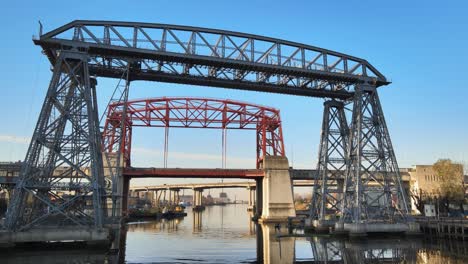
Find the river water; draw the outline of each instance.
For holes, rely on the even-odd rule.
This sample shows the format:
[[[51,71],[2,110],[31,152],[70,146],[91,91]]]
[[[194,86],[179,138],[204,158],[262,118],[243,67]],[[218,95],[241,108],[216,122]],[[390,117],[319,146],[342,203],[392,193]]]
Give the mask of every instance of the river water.
[[[182,219],[139,222],[128,223],[125,246],[122,251],[126,253],[119,256],[110,254],[104,250],[92,250],[75,246],[65,249],[19,249],[12,251],[0,251],[0,263],[148,263],[312,263],[442,263],[446,264],[457,263],[468,263],[468,244],[458,241],[431,241],[422,238],[414,239],[373,237],[363,240],[353,241],[322,236],[309,237],[301,236],[300,232],[294,237],[281,235],[286,231],[284,227],[255,225],[251,220],[246,205],[232,205],[207,207],[202,213],[194,213],[187,207],[188,216]]]

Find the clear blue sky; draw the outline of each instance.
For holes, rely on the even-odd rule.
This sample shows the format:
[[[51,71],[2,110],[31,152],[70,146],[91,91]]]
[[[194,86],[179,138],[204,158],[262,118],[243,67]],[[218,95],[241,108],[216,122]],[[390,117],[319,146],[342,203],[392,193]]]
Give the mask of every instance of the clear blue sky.
[[[2,61],[0,65],[2,80],[0,142],[0,160],[19,160],[24,158],[28,139],[31,135],[51,75],[47,59],[31,41],[31,37],[38,32],[38,19],[43,22],[46,32],[75,19],[118,20],[178,24],[225,29],[276,37],[326,48],[365,58],[391,80],[392,84],[379,90],[382,103],[399,162],[401,167],[435,162],[439,158],[449,158],[459,161],[468,161],[468,86],[466,81],[468,73],[468,3],[463,1],[220,1],[151,1],[4,1],[0,18],[0,31],[2,38]],[[322,99],[317,99],[201,87],[139,82],[132,85],[131,98],[180,95],[238,99],[281,108],[287,154],[296,167],[315,168],[322,110]],[[189,130],[172,130],[171,135],[169,165],[181,167],[221,167],[221,134],[217,131]],[[134,165],[161,166],[163,131],[156,129],[136,132],[134,139]],[[253,166],[255,133],[242,131],[230,132],[228,166]],[[115,83],[108,80],[98,80],[100,102],[105,102]]]

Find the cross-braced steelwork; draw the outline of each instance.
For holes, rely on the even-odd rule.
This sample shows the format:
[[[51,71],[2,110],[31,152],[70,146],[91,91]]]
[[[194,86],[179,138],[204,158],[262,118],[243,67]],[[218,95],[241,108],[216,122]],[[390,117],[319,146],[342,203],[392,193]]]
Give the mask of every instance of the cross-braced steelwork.
[[[143,23],[103,21],[74,21],[47,33],[34,40],[35,44],[40,45],[54,68],[54,75],[22,169],[20,179],[8,210],[7,225],[12,230],[22,230],[43,224],[57,225],[63,224],[103,226],[105,212],[104,175],[110,174],[113,186],[112,194],[114,205],[123,193],[124,183],[119,181],[122,167],[130,166],[131,127],[137,124],[148,126],[158,124],[166,128],[175,124],[182,126],[216,127],[224,130],[232,127],[257,129],[257,168],[261,162],[261,157],[268,155],[284,156],[284,147],[279,117],[258,116],[262,107],[222,101],[183,99],[184,106],[173,105],[171,111],[167,112],[167,107],[148,102],[127,103],[130,82],[137,80],[156,81],[328,98],[343,101],[354,99],[354,111],[348,148],[344,201],[341,206],[344,216],[341,221],[374,220],[382,216],[406,214],[407,210],[396,161],[375,88],[389,83],[383,75],[366,60],[338,52],[284,40],[230,31],[184,26]],[[342,151],[345,134],[335,135],[333,120],[341,122],[339,129],[346,130],[340,108],[329,106],[328,132],[322,138],[320,171],[322,176],[328,178],[318,191],[323,202],[338,208],[337,201],[332,201],[333,169],[342,169]],[[104,144],[100,136],[95,91],[91,76],[117,78],[124,80],[121,91],[116,93],[105,115],[108,119],[104,131]],[[51,190],[63,187],[63,182],[69,182],[71,187],[67,193],[59,196]],[[59,166],[68,166],[61,177],[50,177]],[[186,112],[190,115],[177,115],[176,109]],[[384,205],[382,210],[374,210],[377,203]],[[317,214],[330,205],[320,205]],[[167,145],[165,145],[165,163],[167,166]]]
[[[317,168],[317,176],[315,180],[310,208],[310,213],[311,219],[320,221],[329,220],[334,220],[340,210],[340,204],[342,197],[344,174],[346,167],[346,159],[349,131],[344,108],[344,103],[334,100],[329,100],[324,103],[324,108],[323,119],[319,152],[319,158]]]
[[[54,66],[54,73],[24,162],[21,169],[19,177],[6,218],[6,226],[11,230],[23,230],[37,227],[70,225],[91,227],[98,228],[103,226],[105,214],[105,202],[102,160],[100,149],[101,139],[99,127],[95,88],[95,80],[90,78],[88,68],[88,54],[67,51],[60,53]],[[64,195],[59,195],[56,190],[64,190],[64,185],[68,186],[67,190]],[[54,173],[60,166],[62,170],[60,174]]]
[[[85,49],[90,56],[90,70],[94,75],[116,78],[122,76],[122,66],[126,64],[125,59],[131,57],[135,62],[130,74],[131,80],[145,80],[193,84],[210,86],[319,97],[344,98],[352,97],[354,84],[372,80],[379,86],[388,84],[386,78],[366,60],[333,51],[299,43],[250,34],[221,30],[185,26],[145,23],[105,21],[74,21],[41,36],[35,43],[42,46],[49,59],[54,64],[58,49],[78,48]]]
[[[314,238],[310,238],[310,241],[312,252],[314,263],[326,263],[334,261],[338,261],[338,263],[342,263],[343,259],[344,249],[344,242],[339,240],[331,241],[325,238],[316,237]]]
[[[339,240],[331,240],[319,237],[319,238],[310,239],[313,258],[314,263],[341,263],[345,264],[364,263],[403,263],[407,262],[412,263],[416,261],[416,250],[409,244],[405,241],[397,240],[391,241],[393,244],[387,241],[383,244],[381,240],[369,240],[364,243],[357,241],[353,241],[347,242]]]
[[[348,161],[344,185],[344,196],[342,206],[342,216],[339,223],[397,222],[406,220],[408,212],[406,197],[401,181],[399,170],[377,92],[376,88],[370,85],[357,85],[355,93],[353,111],[347,157]]]
[[[244,129],[257,130],[257,168],[261,163],[264,156],[285,156],[281,122],[279,110],[273,108],[229,100],[223,100],[199,98],[164,97],[150,99],[129,101],[125,104],[119,102],[110,104],[103,134],[104,152],[111,154],[120,152],[123,156],[124,167],[130,167],[131,141],[132,127],[165,127],[201,128],[230,129]],[[118,141],[116,134],[122,128],[122,132],[122,141]],[[118,142],[123,142],[120,148]],[[125,118],[122,117],[125,110]]]
[[[114,222],[118,222],[122,204],[123,182],[122,175],[123,167],[129,166],[129,164],[125,164],[126,157],[121,157],[126,153],[130,154],[130,149],[128,152],[116,151],[124,148],[129,140],[131,140],[131,133],[124,133],[129,124],[125,125],[126,121],[127,103],[129,95],[130,85],[129,75],[131,64],[128,60],[122,67],[125,67],[122,75],[117,85],[101,118],[100,122],[101,124],[104,117],[108,116],[110,111],[114,111],[114,109],[110,109],[110,105],[118,104],[120,105],[119,110],[122,113],[120,122],[112,124],[106,121],[104,130],[104,134],[109,131],[109,125],[111,125],[112,137],[103,136],[102,150],[105,158],[104,169],[105,174],[111,182],[111,189],[109,193],[112,200],[112,207],[110,219]],[[113,146],[114,149],[105,148],[104,146]]]

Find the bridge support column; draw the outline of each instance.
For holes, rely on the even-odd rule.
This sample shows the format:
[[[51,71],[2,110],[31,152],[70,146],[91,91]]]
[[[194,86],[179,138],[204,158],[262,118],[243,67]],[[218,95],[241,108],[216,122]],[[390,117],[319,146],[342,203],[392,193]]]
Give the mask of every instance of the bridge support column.
[[[341,207],[342,216],[335,226],[335,230],[348,232],[353,236],[359,236],[375,232],[384,233],[407,232],[415,225],[411,224],[406,197],[402,184],[402,180],[380,103],[376,87],[370,84],[355,85],[355,90],[353,106],[353,113],[350,130],[346,170]]]
[[[177,206],[179,203],[179,195],[180,189],[170,189],[170,198],[171,200],[170,205],[173,206]]]
[[[255,192],[256,198],[256,204],[255,209],[254,220],[257,220],[261,218],[263,209],[263,179],[256,179],[256,194]]]
[[[90,234],[101,233],[101,229],[105,228],[106,216],[105,184],[104,179],[102,154],[100,150],[102,144],[99,128],[98,108],[96,94],[96,80],[90,77],[88,61],[91,59],[87,53],[66,50],[59,53],[54,66],[52,78],[35,128],[31,140],[7,213],[5,221],[5,227],[14,234],[16,241],[27,241],[34,234],[36,241],[47,241],[47,233],[45,229],[57,223],[62,223],[54,227],[54,234],[67,240],[78,240]],[[63,196],[59,199],[52,199],[57,196],[56,189],[64,182],[60,180],[65,178],[67,182],[80,182],[89,184],[90,188],[86,193],[86,197],[90,198],[86,210],[78,201],[83,198],[81,192]],[[63,164],[69,165],[68,169],[58,176],[52,173]],[[69,229],[74,232],[64,232]]]
[[[178,206],[180,202],[180,189],[176,189],[175,192],[175,205]]]
[[[193,193],[193,198],[192,205],[194,209],[197,203],[197,192],[194,188]]]
[[[173,191],[170,189],[168,189],[168,200],[169,198],[168,202],[168,206],[172,206],[173,202]]]
[[[248,187],[249,194],[249,198],[248,211],[255,211],[256,205],[256,188],[254,187]]]
[[[335,223],[339,212],[343,189],[339,182],[346,168],[346,160],[347,146],[349,131],[344,110],[344,103],[340,101],[332,100],[324,102],[324,109],[321,136],[317,169],[317,176],[315,180],[310,207],[310,223],[307,224],[312,226],[316,232],[327,232]]]
[[[122,185],[122,214],[120,214],[124,217],[127,217],[128,215],[128,202],[129,192],[130,182],[130,178],[126,177],[121,177],[123,178]]]
[[[153,201],[151,201],[151,205],[156,208],[157,206],[158,208],[158,191],[156,190],[154,191],[153,192]]]
[[[296,215],[294,206],[293,193],[290,175],[289,174],[289,165],[286,157],[274,156],[265,156],[263,162],[264,176],[262,185],[263,187],[263,204],[261,222],[286,222],[289,217],[295,217]]]
[[[204,207],[202,203],[202,195],[203,189],[194,189],[194,193],[193,208],[194,211],[199,211],[204,210]]]

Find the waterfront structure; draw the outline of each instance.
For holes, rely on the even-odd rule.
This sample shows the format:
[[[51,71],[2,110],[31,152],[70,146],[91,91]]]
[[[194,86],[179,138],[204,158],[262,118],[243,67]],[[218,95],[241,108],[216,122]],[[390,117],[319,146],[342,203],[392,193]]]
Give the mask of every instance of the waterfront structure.
[[[130,157],[126,156],[131,137],[131,103],[128,99],[130,83],[138,80],[157,81],[248,90],[324,98],[328,101],[346,104],[352,108],[349,130],[340,136],[349,138],[348,145],[336,150],[332,148],[338,140],[332,128],[322,133],[320,160],[324,162],[319,171],[323,183],[329,182],[328,171],[333,169],[333,151],[343,152],[345,171],[342,199],[338,207],[342,213],[338,228],[346,232],[362,234],[375,231],[398,232],[408,230],[408,207],[395,156],[376,88],[389,84],[385,76],[364,59],[333,51],[299,43],[238,32],[173,25],[103,21],[74,21],[44,34],[41,27],[39,37],[33,42],[40,46],[53,67],[53,73],[44,103],[10,203],[6,221],[7,237],[14,242],[25,237],[46,238],[47,230],[57,217],[62,218],[61,226],[64,230],[55,230],[54,240],[72,239],[78,233],[81,240],[109,237],[108,225],[119,224],[122,215],[130,178],[136,176],[128,173]],[[275,119],[258,118],[263,122],[257,128],[257,167],[262,174],[245,177],[257,180],[257,200],[263,220],[283,220],[294,215],[289,169],[281,134]],[[110,106],[105,110],[106,121],[103,139],[100,132],[97,104],[97,81],[94,77],[108,77],[122,80],[114,91]],[[88,184],[73,189],[74,195],[57,200],[54,189],[61,179]],[[340,115],[331,115],[323,126],[329,128],[344,118]],[[52,177],[53,171],[64,164],[71,166],[59,177]],[[92,197],[86,211],[78,202],[84,197]],[[105,187],[104,173],[109,172],[112,185],[110,190]],[[107,199],[112,200],[112,215],[106,216]],[[320,199],[324,202],[329,191],[322,191]],[[162,118],[164,127],[169,127],[172,121]],[[240,112],[252,116],[246,107]],[[205,115],[202,119],[206,128],[208,119]],[[72,228],[75,232],[65,233],[65,228]],[[31,204],[26,202],[29,196],[35,201]]]
[[[434,170],[432,165],[415,165],[407,170],[413,183],[412,191],[417,194],[422,193],[424,197],[436,197],[440,195],[440,187],[441,179]],[[466,184],[465,180],[463,175],[460,175],[459,182]],[[451,164],[455,168],[459,168],[462,164]]]
[[[256,201],[256,183],[252,181],[247,181],[245,182],[233,182],[211,183],[197,183],[175,184],[154,185],[140,186],[131,186],[129,189],[129,198],[134,197],[140,197],[140,199],[151,200],[151,199],[158,200],[164,192],[168,191],[179,192],[182,190],[194,190],[194,196],[188,195],[184,200],[195,206],[202,206],[205,200],[208,204],[225,203],[231,202],[226,193],[221,192],[219,198],[213,198],[209,193],[204,200],[204,198],[200,199],[196,197],[205,190],[216,189],[243,188],[249,192],[249,210],[251,211],[255,205]],[[295,180],[292,176],[292,185],[295,187],[312,187],[315,181],[311,180]],[[180,201],[184,201],[181,195]],[[291,175],[294,175],[293,170]],[[255,216],[260,218],[260,215]]]

